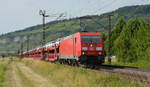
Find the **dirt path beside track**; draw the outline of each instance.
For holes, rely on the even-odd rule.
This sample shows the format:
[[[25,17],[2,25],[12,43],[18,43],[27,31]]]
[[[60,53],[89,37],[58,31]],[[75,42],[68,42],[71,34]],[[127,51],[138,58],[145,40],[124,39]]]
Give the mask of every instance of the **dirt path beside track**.
[[[17,65],[21,71],[21,73],[22,71],[24,75],[31,81],[33,82],[31,83],[35,86],[33,87],[57,87],[53,85],[48,81],[48,79],[43,77],[40,75],[36,73],[28,67],[26,66],[22,63],[17,63]]]
[[[5,77],[4,83],[4,87],[23,87],[23,84],[22,86],[21,81],[19,77],[16,72],[17,70],[14,62],[10,63],[6,72]]]
[[[55,85],[51,84],[49,80],[46,78],[45,78],[38,74],[33,71],[33,70],[26,66],[22,63],[15,61],[14,61],[10,63],[6,72],[5,76],[4,87],[56,87]]]

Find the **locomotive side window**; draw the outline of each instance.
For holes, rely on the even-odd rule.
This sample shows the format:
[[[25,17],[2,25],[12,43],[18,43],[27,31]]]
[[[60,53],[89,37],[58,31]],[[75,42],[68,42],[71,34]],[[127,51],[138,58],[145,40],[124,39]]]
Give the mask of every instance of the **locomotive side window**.
[[[101,41],[101,37],[99,36],[81,36],[82,42],[83,43],[100,43]]]
[[[50,50],[49,53],[54,53],[54,50]]]
[[[75,38],[75,43],[77,43],[77,38]]]
[[[41,56],[41,53],[39,51],[38,56]]]

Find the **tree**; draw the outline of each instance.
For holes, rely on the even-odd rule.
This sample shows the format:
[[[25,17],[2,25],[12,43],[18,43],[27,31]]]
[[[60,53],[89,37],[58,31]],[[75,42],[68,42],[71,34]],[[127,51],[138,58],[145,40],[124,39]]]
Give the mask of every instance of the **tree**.
[[[114,52],[115,50],[113,46],[114,46],[114,42],[120,35],[120,34],[122,31],[124,27],[125,25],[126,27],[126,24],[122,17],[119,19],[118,20],[111,32],[111,55],[115,55]],[[108,48],[108,41],[109,43],[108,39],[108,37],[105,42],[105,50],[109,49]],[[106,50],[106,52],[107,52],[107,51]]]
[[[139,38],[135,38],[137,41],[136,45],[137,49],[136,50],[137,52],[136,53],[140,61],[141,60],[149,58],[148,59],[150,58],[149,54],[150,54],[149,48],[150,46],[150,22],[142,19],[140,21],[141,24],[140,29],[137,33],[137,37]]]
[[[131,19],[128,23],[127,26],[123,28],[123,30],[118,38],[115,42],[114,49],[116,50],[115,53],[118,59],[118,61],[127,62],[132,62],[137,61],[136,47],[137,39],[138,38],[137,33],[140,28],[140,22],[137,18],[133,18],[135,19]]]

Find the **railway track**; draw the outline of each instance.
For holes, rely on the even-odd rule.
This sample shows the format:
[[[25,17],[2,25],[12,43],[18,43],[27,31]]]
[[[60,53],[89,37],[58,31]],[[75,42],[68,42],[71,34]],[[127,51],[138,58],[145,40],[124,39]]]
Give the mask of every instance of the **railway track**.
[[[150,86],[150,69],[138,68],[136,67],[122,66],[106,65],[100,65],[94,66],[90,65],[83,68],[91,69],[93,70],[93,69],[98,71],[101,72],[105,72],[115,75],[120,75],[120,77],[126,78],[130,80],[133,80],[147,84],[149,84]]]

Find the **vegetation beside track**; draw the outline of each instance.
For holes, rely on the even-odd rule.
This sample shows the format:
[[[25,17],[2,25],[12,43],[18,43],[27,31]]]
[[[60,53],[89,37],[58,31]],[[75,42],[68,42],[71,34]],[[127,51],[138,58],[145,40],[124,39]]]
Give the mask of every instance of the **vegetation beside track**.
[[[26,59],[19,61],[25,63],[25,65],[29,67],[35,71],[37,73],[47,78],[52,82],[60,87],[100,87],[134,87],[149,87],[144,85],[136,83],[135,81],[130,81],[126,79],[122,78],[121,79],[119,75],[112,75],[107,73],[95,71],[96,70],[89,70],[77,67],[72,67],[65,65],[58,64],[54,64],[49,62],[42,61],[29,59]]]
[[[128,66],[142,68],[150,68],[150,65],[149,60],[142,60],[135,62],[129,63],[131,62],[122,62],[116,61],[118,60],[113,58],[111,64],[111,65],[124,66]],[[105,64],[109,64],[108,61],[108,59],[105,59]]]
[[[121,66],[119,65],[124,66],[129,66],[141,68],[150,68],[150,64],[149,61],[145,60],[142,60],[137,62],[131,63],[127,62],[129,63],[125,62],[112,62],[112,65],[116,65]]]

